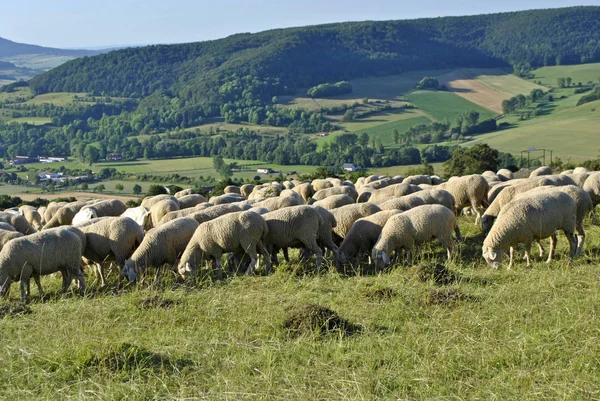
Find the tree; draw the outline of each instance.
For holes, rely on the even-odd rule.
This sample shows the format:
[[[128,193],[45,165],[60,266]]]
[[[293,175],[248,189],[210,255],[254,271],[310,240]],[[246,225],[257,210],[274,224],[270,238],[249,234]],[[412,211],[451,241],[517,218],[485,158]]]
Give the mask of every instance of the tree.
[[[80,188],[85,191],[89,189],[89,187],[87,183],[82,183],[84,184],[81,184]]]
[[[399,140],[400,136],[398,130],[396,129],[393,130],[393,134],[394,144],[397,145],[398,145]]]
[[[352,109],[350,109],[346,111],[342,118],[342,121],[345,122],[353,121],[355,117],[355,111]]]
[[[572,78],[570,77],[566,77],[565,80],[566,86],[569,87],[571,86]]]
[[[231,166],[225,163],[222,156],[218,155],[214,157],[213,158],[213,165],[215,169],[222,177],[226,179],[231,177],[233,174],[231,167]]]
[[[564,88],[566,83],[566,82],[565,78],[560,77],[558,78],[557,79],[557,83],[559,88]]]
[[[151,184],[149,188],[147,194],[149,196],[153,196],[161,194],[167,194],[167,191],[165,187],[161,185],[157,184]],[[135,193],[135,189],[134,187],[134,191]]]
[[[139,184],[135,184],[133,187],[133,193],[137,195],[138,195],[142,192],[142,188]]]
[[[424,77],[416,86],[417,89],[432,89],[436,90],[439,89],[439,81],[434,77]]]
[[[124,189],[124,185],[120,183],[116,184],[115,185],[115,189],[119,191],[123,191]]]
[[[94,188],[94,192],[96,192],[100,193],[104,191],[106,189],[104,185],[102,184],[100,184],[95,187]]]
[[[99,153],[98,149],[94,146],[90,145],[86,145],[84,152],[84,160],[87,162],[91,165],[99,160]]]
[[[359,142],[361,146],[365,149],[368,147],[369,141],[369,137],[367,133],[365,132],[363,132],[360,136],[359,138]]]
[[[479,174],[487,170],[497,171],[499,163],[499,152],[485,144],[478,144],[468,149],[460,148],[454,151],[451,158],[444,163],[444,171],[447,176],[459,176],[471,174]]]

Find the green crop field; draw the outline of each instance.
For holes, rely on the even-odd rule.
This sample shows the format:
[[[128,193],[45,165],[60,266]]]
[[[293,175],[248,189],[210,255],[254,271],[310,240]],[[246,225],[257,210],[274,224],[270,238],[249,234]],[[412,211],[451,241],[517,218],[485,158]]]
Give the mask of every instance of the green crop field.
[[[150,270],[140,283],[117,290],[117,269],[109,270],[105,289],[100,287],[88,270],[86,297],[80,297],[73,288],[60,296],[60,277],[44,276],[41,281],[48,295],[41,301],[35,288],[28,308],[18,302],[18,284],[14,283],[9,299],[0,301],[0,326],[4,348],[0,358],[0,397],[4,399],[168,399],[257,400],[491,399],[495,400],[596,399],[600,393],[600,334],[595,320],[600,306],[600,228],[586,223],[588,249],[572,263],[567,265],[565,240],[561,234],[555,260],[549,265],[537,260],[529,270],[520,260],[511,271],[490,269],[481,259],[481,234],[471,218],[462,217],[459,222],[465,239],[449,268],[432,269],[433,264],[443,261],[444,253],[440,246],[423,247],[414,266],[397,265],[377,275],[369,268],[338,273],[332,266],[318,271],[292,253],[291,263],[283,263],[268,277],[260,269],[255,277],[228,275],[220,282],[206,270],[193,282],[175,283],[175,274],[168,269]],[[329,319],[330,331],[313,330],[308,317]],[[314,315],[301,314],[309,304],[330,308]],[[303,331],[291,331],[288,327],[301,327]]]
[[[409,101],[428,116],[437,121],[442,122],[448,119],[452,124],[460,114],[473,110],[480,113],[480,120],[484,120],[493,117],[497,114],[492,111],[484,108],[461,97],[452,92],[438,91],[416,91],[403,96],[403,98]]]
[[[579,81],[585,84],[590,81],[598,83],[600,80],[600,63],[591,63],[589,64],[543,67],[533,71],[534,76],[532,80],[540,81],[547,86],[556,87],[558,78],[572,77],[573,85],[576,85]]]

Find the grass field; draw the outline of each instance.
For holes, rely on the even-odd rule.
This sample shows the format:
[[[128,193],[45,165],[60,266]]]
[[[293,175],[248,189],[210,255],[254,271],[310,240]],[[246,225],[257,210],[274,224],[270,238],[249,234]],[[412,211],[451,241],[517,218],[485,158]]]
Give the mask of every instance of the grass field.
[[[49,55],[39,54],[28,54],[26,55],[18,55],[4,58],[5,60],[10,62],[20,67],[24,67],[34,69],[48,70],[49,69],[54,68],[70,60],[74,59],[74,57],[70,56]]]
[[[43,302],[35,290],[28,310],[17,303],[18,289],[14,287],[9,301],[0,301],[0,330],[3,336],[3,351],[0,355],[0,397],[4,399],[162,399],[267,400],[484,399],[488,400],[595,399],[600,395],[600,339],[596,319],[600,305],[600,229],[587,223],[588,245],[583,256],[567,266],[565,241],[561,234],[555,262],[549,265],[538,261],[528,270],[520,260],[512,271],[488,269],[481,258],[481,235],[470,218],[459,219],[465,240],[453,262],[435,276],[426,268],[444,257],[441,248],[426,246],[416,266],[397,265],[379,275],[368,269],[358,272],[337,273],[333,268],[319,273],[298,262],[297,253],[270,276],[243,277],[230,275],[220,283],[204,273],[195,283],[177,284],[170,270],[152,271],[136,286],[116,290],[116,270],[109,274],[107,288],[100,288],[88,272],[88,294],[82,298],[72,291],[58,296],[60,277],[46,276],[41,279],[48,296]],[[338,320],[329,321],[337,330],[320,334],[317,330],[295,335],[283,327],[294,311],[308,303],[328,307],[349,323],[342,327]]]
[[[16,122],[25,124],[36,125],[43,125],[48,124],[52,122],[52,119],[47,117],[21,117],[17,118],[7,117],[6,116],[5,121],[12,122]]]
[[[453,92],[469,101],[500,114],[502,111],[502,101],[510,98],[519,94],[528,94],[535,88],[547,89],[543,87],[522,79],[514,75],[508,69],[460,69],[439,77],[440,83],[445,85]]]
[[[496,114],[492,111],[482,107],[463,98],[452,92],[438,91],[416,91],[402,96],[414,105],[427,116],[439,122],[444,122],[447,118],[452,125],[459,115],[472,110],[480,113],[479,121],[494,117]]]
[[[557,87],[557,79],[561,77],[564,78],[571,77],[574,85],[581,81],[584,85],[589,81],[596,82],[600,82],[600,63],[591,63],[589,64],[543,67],[533,71],[534,76],[533,80],[540,81],[546,86]]]
[[[239,129],[249,129],[259,134],[268,135],[282,135],[288,132],[288,129],[284,127],[277,127],[244,123],[237,124],[221,122],[216,122],[207,124],[199,126],[189,127],[184,130],[187,131],[193,131],[198,130],[202,133],[209,133],[212,127],[214,133],[221,132],[235,132]]]

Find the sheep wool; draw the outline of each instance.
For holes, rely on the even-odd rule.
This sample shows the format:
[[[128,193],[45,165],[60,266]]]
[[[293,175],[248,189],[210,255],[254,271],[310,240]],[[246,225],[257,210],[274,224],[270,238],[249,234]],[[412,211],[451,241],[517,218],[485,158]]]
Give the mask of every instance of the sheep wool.
[[[381,210],[377,205],[370,203],[361,203],[357,204],[349,205],[337,208],[330,211],[334,216],[337,224],[333,231],[334,231],[334,241],[339,244],[340,244],[350,230],[356,220],[366,217],[381,211]]]
[[[330,210],[344,206],[354,204],[355,202],[351,197],[345,194],[341,194],[339,195],[333,195],[321,200],[312,203],[313,206],[318,206],[328,210]]]

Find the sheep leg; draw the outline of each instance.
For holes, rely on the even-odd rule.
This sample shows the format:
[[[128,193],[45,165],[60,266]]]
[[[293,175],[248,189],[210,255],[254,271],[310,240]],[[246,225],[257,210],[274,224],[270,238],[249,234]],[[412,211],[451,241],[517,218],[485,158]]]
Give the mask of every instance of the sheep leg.
[[[584,241],[585,241],[585,233],[582,222],[578,222],[576,229],[577,237],[577,245],[576,249],[575,256],[577,256],[581,255]]]
[[[42,288],[41,283],[40,276],[38,275],[34,275],[33,277],[39,292],[40,297],[41,299],[44,295],[44,292]],[[30,290],[28,287],[28,292],[30,295]]]
[[[29,284],[29,278],[23,277],[22,276],[20,282],[21,296],[21,300],[23,303],[27,303],[27,288]]]
[[[321,266],[323,257],[323,253],[320,247],[317,244],[315,239],[312,243],[304,244],[306,248],[308,248],[311,253],[316,255],[316,267],[318,268]]]
[[[546,263],[550,263],[554,254],[556,247],[557,241],[557,237],[555,232],[550,238],[550,248],[547,260],[546,259]]]
[[[411,266],[413,262],[413,247],[412,245],[404,248],[404,252],[405,252],[408,265]]]
[[[575,255],[576,257],[577,248],[577,244],[578,242],[574,233],[572,232],[569,233],[565,231],[566,232],[564,232],[569,242],[570,246],[570,250],[569,255],[572,259]]]
[[[509,250],[509,264],[507,268],[507,270],[511,270],[512,267],[514,262],[514,247],[511,246]]]
[[[85,292],[86,288],[85,280],[83,272],[79,267],[76,274],[78,280],[79,286],[79,292],[81,296],[83,296]]]
[[[541,240],[538,240],[537,242],[539,251],[539,255],[541,259],[542,258],[544,254],[544,250],[542,244],[541,245]]]
[[[288,252],[288,248],[286,247],[282,249],[282,250],[284,257],[285,261],[288,263],[290,263],[289,253]]]
[[[525,255],[527,263],[527,267],[531,267],[531,255],[530,257],[531,244],[529,243],[530,244],[525,244]]]
[[[465,240],[462,237],[459,227],[457,223],[454,230],[456,238],[458,242],[462,243]]]

